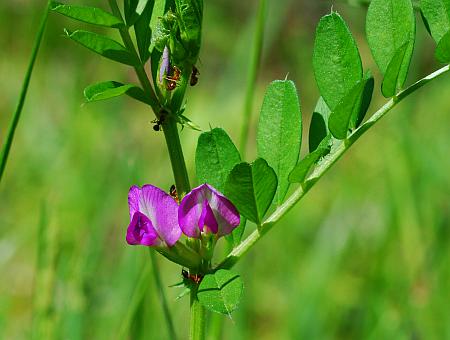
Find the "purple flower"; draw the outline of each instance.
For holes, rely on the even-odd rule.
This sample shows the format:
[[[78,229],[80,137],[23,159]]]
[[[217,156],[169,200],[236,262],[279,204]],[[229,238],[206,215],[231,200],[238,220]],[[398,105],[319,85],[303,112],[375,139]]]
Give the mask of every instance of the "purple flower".
[[[198,238],[202,233],[210,233],[217,234],[219,237],[231,233],[235,227],[239,226],[240,220],[240,216],[237,210],[229,200],[214,188],[207,184],[203,184],[190,192],[183,198],[178,211],[178,221],[183,233],[190,237]]]
[[[144,185],[143,187],[133,186],[129,189],[128,200],[130,215],[130,223],[127,230],[126,241],[132,245],[159,246],[164,246],[163,241],[169,246],[173,246],[177,242],[181,235],[181,230],[179,226],[177,218],[178,206],[175,200],[169,195],[157,187],[150,185]]]

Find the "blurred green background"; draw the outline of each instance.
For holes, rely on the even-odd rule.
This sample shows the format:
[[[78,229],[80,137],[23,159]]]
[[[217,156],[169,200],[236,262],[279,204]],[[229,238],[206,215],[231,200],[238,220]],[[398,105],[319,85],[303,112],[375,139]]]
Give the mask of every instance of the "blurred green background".
[[[63,28],[85,27],[52,13],[0,191],[0,339],[115,339],[124,334],[130,339],[168,339],[154,281],[146,275],[140,285],[147,288],[138,304],[131,298],[143,270],[151,265],[147,249],[127,246],[124,240],[128,221],[127,191],[130,185],[152,183],[168,190],[173,181],[162,133],[152,131],[153,114],[144,105],[125,98],[83,106],[82,89],[90,83],[104,80],[135,81],[131,70],[93,54],[63,37]],[[261,241],[236,268],[245,281],[245,296],[240,309],[224,323],[224,339],[450,339],[450,179],[449,172],[450,80],[447,74],[406,100],[357,143],[283,221]],[[257,1],[219,0],[205,2],[204,41],[199,66],[201,74],[199,84],[188,92],[187,115],[203,128],[223,126],[238,144]],[[370,113],[384,103],[379,90],[380,76],[367,47],[364,35],[365,8],[335,1],[281,0],[269,1],[263,60],[258,79],[247,161],[255,157],[254,134],[265,86],[272,80],[288,77],[296,82],[302,103],[305,135],[318,94],[311,63],[315,24],[332,6],[344,16],[358,42],[365,66],[375,72],[377,89]],[[20,88],[45,0],[0,1],[0,135],[3,140]],[[418,38],[409,83],[440,67],[433,60],[434,43],[426,33],[418,15]],[[166,288],[179,336],[187,339],[188,298],[175,301],[179,288]],[[194,154],[198,132],[186,129],[181,134],[190,173],[194,177]],[[181,281],[180,268],[158,256],[165,286]],[[106,1],[71,1],[107,8]]]

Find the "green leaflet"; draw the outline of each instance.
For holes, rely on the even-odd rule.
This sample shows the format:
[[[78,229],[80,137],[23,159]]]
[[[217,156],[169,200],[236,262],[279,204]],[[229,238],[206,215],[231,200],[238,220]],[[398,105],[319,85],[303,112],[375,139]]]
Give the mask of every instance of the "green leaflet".
[[[175,0],[176,7],[179,18],[179,24],[181,40],[182,43],[191,56],[196,57],[200,49],[201,41],[201,35],[203,11],[203,0]]]
[[[450,31],[442,37],[437,46],[435,54],[437,60],[442,63],[450,63]]]
[[[245,217],[241,217],[240,225],[236,227],[231,234],[227,235],[225,235],[225,238],[230,246],[233,248],[237,246],[241,243],[243,235],[244,235],[246,224],[247,221]]]
[[[277,187],[277,177],[273,169],[267,163],[264,159],[259,158],[251,164],[245,163],[237,164],[229,174],[225,186],[225,194],[231,200],[238,210],[240,214],[258,225],[260,225],[265,214],[269,208],[273,200]]]
[[[289,181],[292,183],[302,183],[305,181],[306,177],[313,166],[315,164],[323,157],[330,152],[331,148],[331,135],[327,135],[322,141],[315,150],[306,156],[298,163],[289,176]]]
[[[329,108],[325,102],[322,97],[320,97],[313,112],[309,132],[309,152],[313,152],[317,148],[321,142],[328,134],[328,122],[329,116],[331,112]]]
[[[275,200],[276,204],[280,205],[283,201],[289,187],[288,176],[297,163],[300,151],[302,136],[302,120],[299,102],[295,85],[292,81],[284,80],[286,81],[274,81],[267,88],[261,110],[257,133],[257,144],[258,156],[266,160],[270,166],[274,169],[278,179],[278,185]]]
[[[141,14],[134,24],[135,35],[139,53],[142,63],[144,63],[148,60],[150,56],[150,52],[149,50],[151,42],[152,36],[152,31],[150,27],[150,23],[155,0],[148,0],[146,6]]]
[[[91,32],[80,30],[72,32],[65,30],[66,35],[73,40],[94,52],[99,54],[106,58],[113,60],[120,63],[135,66],[139,64],[139,60],[137,60],[124,46],[117,42],[107,37]]]
[[[229,315],[237,308],[242,298],[244,286],[241,277],[237,274],[229,270],[221,269],[214,273],[206,275],[202,280],[197,291],[197,297],[200,303],[208,309],[214,312]]]
[[[148,2],[154,3],[152,2],[155,0],[124,0],[124,14],[127,25],[129,27],[133,26],[147,7]]]
[[[315,76],[321,95],[332,111],[338,103],[363,76],[361,60],[358,49],[354,40],[348,27],[340,15],[336,13],[332,13],[321,18],[317,28],[313,56],[313,65]]]
[[[154,2],[150,23],[150,28],[152,32],[156,32],[156,26],[159,25],[160,18],[164,16],[165,10],[166,1],[162,0],[159,0]],[[153,51],[151,50],[155,47],[154,44],[154,40],[152,35],[152,38],[150,50]]]
[[[426,25],[427,25],[432,36],[437,44],[443,38],[446,33],[450,31],[450,0],[422,0],[420,5],[423,17],[424,17]]]
[[[338,139],[346,139],[349,129],[356,127],[351,125],[353,116],[353,122],[361,122],[368,107],[367,102],[367,98],[363,100],[366,88],[368,83],[374,81],[369,71],[349,92],[338,104],[331,114],[328,123],[329,129],[333,136]],[[365,102],[364,108],[361,103]],[[371,92],[370,97],[371,99]]]
[[[121,19],[99,8],[93,7],[82,6],[68,5],[63,4],[59,2],[53,1],[51,4],[51,10],[58,13],[76,20],[96,25],[114,28],[118,28],[124,25]]]
[[[109,99],[125,94],[135,99],[145,103],[149,104],[149,102],[146,98],[144,91],[140,88],[134,85],[130,84],[123,84],[119,82],[113,81],[105,81],[107,82],[102,82],[91,85],[85,88],[84,93],[85,98],[87,102],[91,102]]]
[[[366,30],[368,42],[374,58],[383,75],[387,74],[389,67],[389,79],[397,78],[397,82],[395,86],[396,91],[402,88],[406,80],[412,56],[415,40],[415,19],[411,0],[373,0],[370,5],[368,10],[366,22]],[[394,68],[391,63],[400,54],[399,50],[406,44],[406,48],[402,62],[397,75],[392,74]],[[390,93],[393,91],[386,91]]]
[[[401,72],[401,70],[405,56],[408,47],[408,43],[406,43],[398,49],[394,55],[386,70],[384,78],[382,84],[382,94],[388,98],[394,96],[399,88],[399,79]]]
[[[359,111],[353,112],[350,122],[350,128],[354,129],[360,126],[370,106],[372,99],[374,88],[374,83],[375,85],[374,79],[370,70],[365,72],[364,78],[365,84],[362,95],[361,100]]]
[[[241,159],[238,151],[231,139],[223,129],[219,128],[215,128],[210,131],[202,133],[199,137],[197,146],[195,159],[197,180],[201,183],[207,183],[211,185],[221,192],[224,192],[226,179],[233,168],[236,164],[240,163]]]

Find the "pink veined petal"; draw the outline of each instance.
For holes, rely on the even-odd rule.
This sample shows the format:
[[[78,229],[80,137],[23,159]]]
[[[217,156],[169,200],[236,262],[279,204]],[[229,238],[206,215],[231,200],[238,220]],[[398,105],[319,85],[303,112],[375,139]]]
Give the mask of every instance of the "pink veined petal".
[[[139,202],[139,210],[151,220],[154,227],[160,238],[164,240],[169,246],[173,246],[178,240],[182,233],[178,223],[178,205],[172,197],[162,190],[152,185],[144,185],[141,190]]]
[[[180,204],[178,212],[178,218],[179,224],[184,234],[190,237],[196,238],[200,237],[199,221],[201,217],[203,209],[203,202],[205,198],[203,194],[202,186],[195,188],[185,195]]]
[[[203,232],[208,232],[208,231],[214,234],[218,233],[218,225],[216,219],[212,210],[206,198],[203,202],[202,212],[198,223],[199,229]],[[207,228],[206,230],[204,229]]]
[[[240,217],[239,213],[233,204],[227,198],[214,188],[210,185],[206,184],[211,192],[211,198],[209,202],[210,206],[213,211],[217,221],[218,227],[218,232],[219,236],[227,235],[233,231],[240,223]]]
[[[215,189],[207,184],[195,188],[183,198],[178,211],[178,216],[180,227],[187,236],[194,237],[199,237],[204,225],[208,226],[212,232],[216,233],[220,236],[228,234],[240,223],[240,217],[238,211],[228,199]],[[206,207],[205,201],[208,203]]]
[[[135,212],[127,230],[126,240],[128,244],[132,245],[136,245],[153,246],[159,244],[158,234],[153,227],[152,222],[143,214],[139,212]]]
[[[133,185],[129,190],[128,197],[128,201],[130,217],[130,221],[131,221],[135,213],[135,212],[139,211],[139,201],[140,193],[141,189],[137,186]]]

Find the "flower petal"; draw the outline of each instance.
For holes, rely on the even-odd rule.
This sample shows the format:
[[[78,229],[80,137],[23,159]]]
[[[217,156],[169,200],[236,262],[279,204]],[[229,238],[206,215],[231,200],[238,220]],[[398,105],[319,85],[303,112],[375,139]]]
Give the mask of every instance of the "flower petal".
[[[218,227],[218,232],[219,236],[230,234],[240,223],[240,215],[238,211],[231,201],[210,185],[204,184],[212,191],[211,198],[209,204],[214,213],[217,221]]]
[[[208,232],[208,231],[212,233],[217,234],[218,230],[218,225],[216,219],[212,210],[207,200],[203,200],[203,206],[201,215],[198,223],[199,229],[203,232]],[[206,231],[204,227],[208,228],[206,229]]]
[[[153,227],[152,222],[143,214],[139,212],[135,212],[127,230],[126,240],[128,244],[133,245],[140,245],[151,246],[159,244],[158,234]]]
[[[152,222],[154,227],[161,239],[163,239],[169,246],[173,246],[177,242],[181,235],[181,230],[179,226],[177,217],[178,213],[178,205],[172,197],[162,190],[152,185],[144,185],[140,191],[139,202],[139,211],[146,215]]]
[[[229,200],[214,188],[207,184],[195,188],[183,198],[178,211],[178,218],[180,227],[185,234],[190,237],[199,237],[204,225],[208,226],[212,232],[216,233],[220,236],[228,234],[240,223],[240,217],[238,211]],[[206,206],[205,201],[208,203]],[[213,217],[215,221],[212,221]]]
[[[130,188],[128,196],[128,200],[130,216],[130,220],[132,220],[133,216],[134,216],[135,212],[139,211],[139,201],[140,193],[141,189],[137,186],[136,187],[135,185]]]

